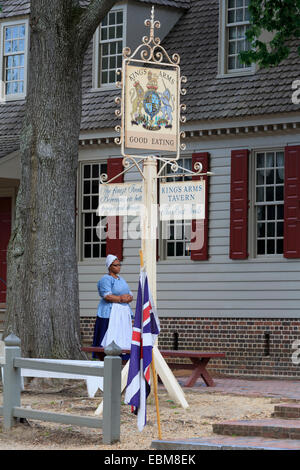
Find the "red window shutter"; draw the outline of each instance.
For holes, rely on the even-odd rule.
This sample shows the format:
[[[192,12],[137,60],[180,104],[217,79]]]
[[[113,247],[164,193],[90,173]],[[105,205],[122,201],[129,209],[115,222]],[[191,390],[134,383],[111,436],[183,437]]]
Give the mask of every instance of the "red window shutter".
[[[123,259],[123,249],[122,226],[122,217],[111,217],[107,217],[107,229],[106,250],[106,254],[114,254],[121,262]],[[112,179],[112,178],[120,173],[124,170],[122,163],[123,158],[114,158],[107,161],[107,170],[108,180]],[[124,180],[124,175],[122,175],[111,182],[113,183],[122,183]]]
[[[191,239],[191,259],[195,261],[199,261],[208,260],[208,210],[209,202],[208,198],[209,192],[209,177],[203,175],[203,179],[205,182],[205,220],[192,220],[192,230],[193,234],[197,234]],[[200,162],[203,166],[202,173],[206,173],[209,169],[209,164],[210,154],[206,152],[207,153],[196,153],[192,155],[192,168],[194,171],[194,166],[196,162]],[[196,249],[192,249],[193,243],[201,240],[201,237],[203,240],[203,244],[201,248]],[[192,180],[199,180],[201,177],[193,177]]]
[[[248,157],[249,153],[248,149],[244,149],[240,150],[233,150],[231,153],[231,179],[230,202],[230,259],[246,259],[248,256],[247,246],[248,236]]]
[[[300,146],[287,146],[285,149],[285,172],[284,195],[284,258],[300,258]]]

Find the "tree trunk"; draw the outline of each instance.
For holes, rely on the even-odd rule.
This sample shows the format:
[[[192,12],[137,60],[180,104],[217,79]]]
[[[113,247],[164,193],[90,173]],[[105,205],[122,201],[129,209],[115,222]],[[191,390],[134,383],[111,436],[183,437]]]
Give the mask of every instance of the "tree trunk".
[[[97,25],[114,2],[92,1],[93,7],[104,4],[102,10],[94,11],[93,25],[87,21],[87,11],[83,12],[74,0],[36,0],[31,2],[29,83],[24,124],[21,139],[21,152],[22,173],[16,208],[15,224],[8,250],[7,297],[7,311],[4,337],[12,331],[22,340],[22,354],[27,357],[67,358],[72,359],[81,358],[81,353],[78,278],[75,232],[75,196],[77,176],[78,152],[81,112],[81,85],[83,58],[85,50]],[[78,26],[84,15],[87,33],[80,38]]]

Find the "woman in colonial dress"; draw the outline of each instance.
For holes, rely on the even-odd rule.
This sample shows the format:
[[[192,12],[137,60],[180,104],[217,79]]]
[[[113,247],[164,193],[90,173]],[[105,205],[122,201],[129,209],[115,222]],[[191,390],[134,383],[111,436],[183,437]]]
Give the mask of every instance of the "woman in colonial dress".
[[[119,275],[121,267],[120,260],[114,255],[108,255],[106,259],[106,265],[108,272],[98,282],[98,291],[101,298],[98,306],[98,310],[94,330],[93,346],[98,347],[106,347],[113,341],[122,349],[131,349],[132,323],[133,313],[129,305],[133,298],[132,294],[125,280]]]

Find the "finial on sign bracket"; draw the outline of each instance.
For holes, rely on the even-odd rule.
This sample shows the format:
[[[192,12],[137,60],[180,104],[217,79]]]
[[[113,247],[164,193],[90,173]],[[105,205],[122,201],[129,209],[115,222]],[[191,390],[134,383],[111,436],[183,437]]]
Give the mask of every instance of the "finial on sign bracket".
[[[159,21],[157,20],[155,21],[154,5],[153,7],[152,5],[151,12],[151,19],[146,19],[144,23],[145,25],[150,27],[150,37],[148,38],[147,36],[143,38],[143,42],[146,44],[150,44],[152,42],[155,44],[160,44],[160,38],[155,38],[154,35],[154,31],[155,27],[159,29],[161,25]]]

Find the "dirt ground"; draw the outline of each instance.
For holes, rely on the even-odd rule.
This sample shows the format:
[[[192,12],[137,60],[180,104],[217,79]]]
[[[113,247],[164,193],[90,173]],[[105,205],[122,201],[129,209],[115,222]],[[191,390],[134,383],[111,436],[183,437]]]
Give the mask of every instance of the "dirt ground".
[[[10,432],[3,432],[2,427],[3,418],[0,416],[0,450],[146,450],[150,450],[152,440],[158,439],[158,431],[156,410],[154,396],[147,400],[147,416],[148,422],[142,433],[137,430],[136,416],[131,413],[131,407],[122,402],[121,411],[121,441],[110,446],[102,445],[102,430],[50,423],[41,421],[31,421],[17,424]],[[216,392],[200,393],[193,389],[183,389],[190,408],[184,409],[172,401],[164,387],[159,387],[159,407],[162,436],[162,440],[189,438],[194,438],[212,435],[212,423],[228,419],[245,419],[270,417],[276,403],[281,400],[271,398],[228,395]],[[58,381],[48,384],[40,379],[36,379],[32,383],[26,384],[21,396],[21,406],[48,411],[94,416],[95,411],[102,399],[102,395],[99,390],[94,398],[88,398],[86,387],[84,381]],[[0,402],[2,405],[2,389],[0,384]]]

